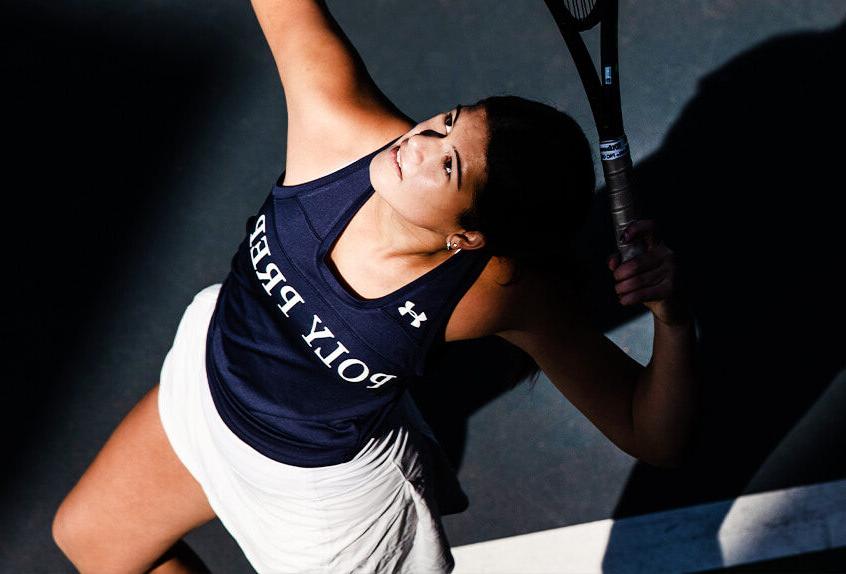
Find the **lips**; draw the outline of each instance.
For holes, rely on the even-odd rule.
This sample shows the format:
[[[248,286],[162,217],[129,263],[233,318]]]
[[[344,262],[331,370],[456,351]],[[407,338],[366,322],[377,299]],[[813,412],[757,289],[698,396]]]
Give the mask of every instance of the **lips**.
[[[397,146],[391,149],[391,158],[397,170],[400,179],[402,179],[402,171],[400,166],[398,162],[397,154],[399,150],[399,146]]]

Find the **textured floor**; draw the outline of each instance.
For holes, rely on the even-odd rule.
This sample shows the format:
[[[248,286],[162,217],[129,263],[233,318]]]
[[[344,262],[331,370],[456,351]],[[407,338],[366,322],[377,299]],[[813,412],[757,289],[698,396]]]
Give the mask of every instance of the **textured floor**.
[[[690,466],[672,472],[647,467],[618,450],[543,378],[533,387],[501,388],[490,352],[443,374],[420,394],[420,402],[456,462],[471,508],[443,519],[452,544],[459,545],[596,520],[629,516],[844,477],[843,395],[831,384],[846,364],[840,269],[844,205],[839,147],[846,6],[839,0],[683,1],[622,2],[620,19],[623,110],[642,196],[672,248],[684,259],[701,330],[705,384],[700,442]],[[245,224],[283,168],[285,153],[284,97],[272,61],[248,2],[71,1],[51,3],[38,0],[5,4],[2,52],[4,135],[12,150],[5,156],[3,244],[9,265],[2,284],[4,360],[2,444],[8,466],[0,489],[0,572],[72,572],[50,539],[50,520],[56,508],[126,412],[155,382],[183,309],[199,289],[223,279]],[[334,2],[328,3],[385,93],[415,119],[495,93],[513,93],[551,103],[572,114],[596,143],[581,85],[543,2]],[[598,327],[644,365],[651,355],[651,318],[615,306],[604,258],[614,249],[600,198],[583,249],[591,265],[591,302]],[[215,572],[250,572],[239,549],[216,521],[192,533],[187,540]],[[453,418],[435,418],[432,405],[447,405]],[[773,570],[804,571],[796,563]],[[823,568],[809,559],[805,572]]]

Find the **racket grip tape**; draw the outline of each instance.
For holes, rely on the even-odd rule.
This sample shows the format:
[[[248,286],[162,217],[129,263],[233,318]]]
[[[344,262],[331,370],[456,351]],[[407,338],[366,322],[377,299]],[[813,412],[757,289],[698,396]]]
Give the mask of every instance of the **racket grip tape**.
[[[600,154],[604,174],[617,247],[622,257],[621,263],[638,256],[645,251],[645,246],[642,241],[625,243],[622,238],[623,233],[628,226],[640,217],[635,200],[635,195],[631,184],[632,162],[626,137],[622,136],[613,140],[608,140],[600,142]]]

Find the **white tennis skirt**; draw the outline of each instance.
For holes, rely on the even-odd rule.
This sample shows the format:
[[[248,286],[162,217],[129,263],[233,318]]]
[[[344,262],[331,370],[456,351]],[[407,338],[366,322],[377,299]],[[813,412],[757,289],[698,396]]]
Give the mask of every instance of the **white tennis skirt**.
[[[203,489],[213,510],[258,573],[450,573],[455,566],[435,499],[431,463],[437,443],[407,391],[385,432],[371,438],[352,460],[340,464],[311,468],[288,465],[266,457],[238,438],[222,421],[211,398],[205,367],[206,334],[221,285],[216,283],[200,291],[185,311],[161,371],[158,405],[164,430],[176,454]]]

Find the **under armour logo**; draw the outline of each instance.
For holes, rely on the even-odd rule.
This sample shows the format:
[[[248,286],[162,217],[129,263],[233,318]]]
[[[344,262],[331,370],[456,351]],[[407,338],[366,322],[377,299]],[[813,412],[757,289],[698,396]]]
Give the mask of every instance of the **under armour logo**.
[[[411,324],[413,326],[419,328],[421,324],[421,322],[427,319],[425,312],[421,312],[419,315],[412,309],[415,304],[410,301],[406,301],[404,306],[398,307],[398,311],[399,311],[401,315],[411,314],[414,318]]]

